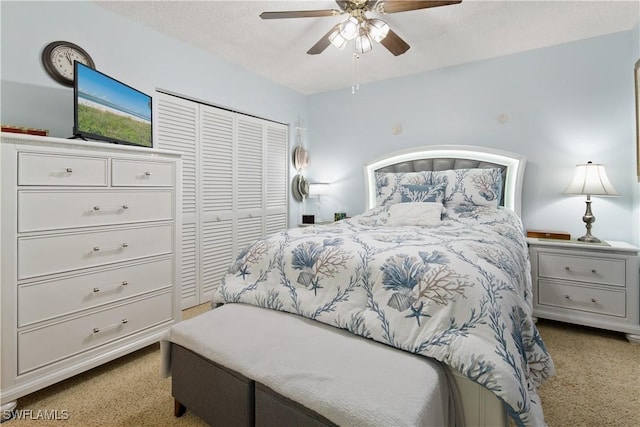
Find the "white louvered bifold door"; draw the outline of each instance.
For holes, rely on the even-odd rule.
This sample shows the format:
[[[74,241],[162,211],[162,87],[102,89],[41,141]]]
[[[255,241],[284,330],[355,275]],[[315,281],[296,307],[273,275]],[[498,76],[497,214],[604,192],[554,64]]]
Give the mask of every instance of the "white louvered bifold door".
[[[199,269],[197,257],[198,227],[198,199],[196,179],[198,173],[197,168],[198,113],[198,104],[176,97],[156,92],[154,109],[155,115],[154,125],[155,137],[155,143],[158,148],[176,151],[182,153],[182,235],[181,272],[182,308],[189,307],[199,303],[198,274]]]
[[[264,157],[263,148],[264,120],[238,114],[236,118],[236,230],[237,241],[234,250],[236,255],[249,244],[263,236],[264,185],[263,178]]]
[[[266,122],[266,133],[265,192],[266,201],[265,224],[265,234],[267,235],[287,229],[287,218],[288,176],[287,170],[288,160],[288,127],[285,125]]]
[[[247,246],[265,235],[280,231],[287,227],[288,180],[288,126],[158,92],[154,100],[157,105],[154,109],[157,147],[181,152],[183,156],[182,227],[182,307],[186,308],[207,302],[238,253]]]
[[[205,105],[201,105],[200,113],[201,205],[202,236],[200,259],[202,270],[201,295],[205,298],[211,298],[215,286],[217,286],[233,261],[233,219],[234,201],[233,180],[234,172],[233,168],[235,113]]]

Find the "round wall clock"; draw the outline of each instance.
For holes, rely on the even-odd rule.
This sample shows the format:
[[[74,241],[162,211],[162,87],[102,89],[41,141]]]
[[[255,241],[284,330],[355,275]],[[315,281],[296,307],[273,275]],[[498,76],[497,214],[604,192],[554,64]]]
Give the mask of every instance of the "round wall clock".
[[[73,43],[65,41],[55,41],[48,44],[44,49],[42,53],[42,62],[46,72],[56,81],[66,86],[72,87],[74,84],[74,60],[95,69],[94,61],[86,51],[79,46]]]

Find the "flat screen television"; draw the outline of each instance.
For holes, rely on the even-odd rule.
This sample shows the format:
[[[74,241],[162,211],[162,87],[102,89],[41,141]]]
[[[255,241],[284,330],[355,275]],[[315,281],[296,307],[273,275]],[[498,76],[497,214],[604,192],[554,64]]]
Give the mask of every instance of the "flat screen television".
[[[149,147],[153,147],[152,132],[152,98],[140,91],[85,65],[75,61],[74,102],[74,136],[85,139],[92,139],[114,143]]]

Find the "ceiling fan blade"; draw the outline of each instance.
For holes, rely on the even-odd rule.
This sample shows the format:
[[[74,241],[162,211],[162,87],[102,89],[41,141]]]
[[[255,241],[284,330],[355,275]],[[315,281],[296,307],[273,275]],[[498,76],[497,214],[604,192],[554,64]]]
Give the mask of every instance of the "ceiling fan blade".
[[[274,19],[293,18],[316,17],[335,16],[344,12],[334,9],[329,9],[327,10],[317,10],[295,11],[287,11],[265,12],[261,13],[260,16],[263,19]]]
[[[376,6],[376,11],[384,14],[401,12],[422,9],[435,7],[452,5],[461,3],[462,0],[439,1],[419,0],[410,1],[396,0],[380,1]]]
[[[390,51],[393,55],[398,56],[406,52],[410,47],[407,43],[394,32],[390,29],[387,35],[380,43],[381,44]]]
[[[313,46],[307,51],[307,54],[314,55],[322,53],[331,43],[329,39],[329,35],[338,28],[341,24],[337,24],[328,32]]]

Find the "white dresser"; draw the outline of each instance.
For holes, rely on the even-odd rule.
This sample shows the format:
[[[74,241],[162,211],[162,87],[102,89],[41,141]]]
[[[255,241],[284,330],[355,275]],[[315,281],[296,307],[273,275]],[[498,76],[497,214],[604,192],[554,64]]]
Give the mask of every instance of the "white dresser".
[[[603,245],[559,240],[528,238],[531,262],[533,293],[533,315],[537,317],[556,320],[623,332],[630,342],[640,343],[640,296],[638,248],[624,242],[610,241]]]
[[[165,331],[181,318],[178,275],[181,219],[179,210],[181,166],[180,154],[168,151],[66,139],[38,137],[3,133],[0,154],[1,207],[0,211],[1,307],[1,389],[2,409],[12,408],[17,398],[158,341]]]

